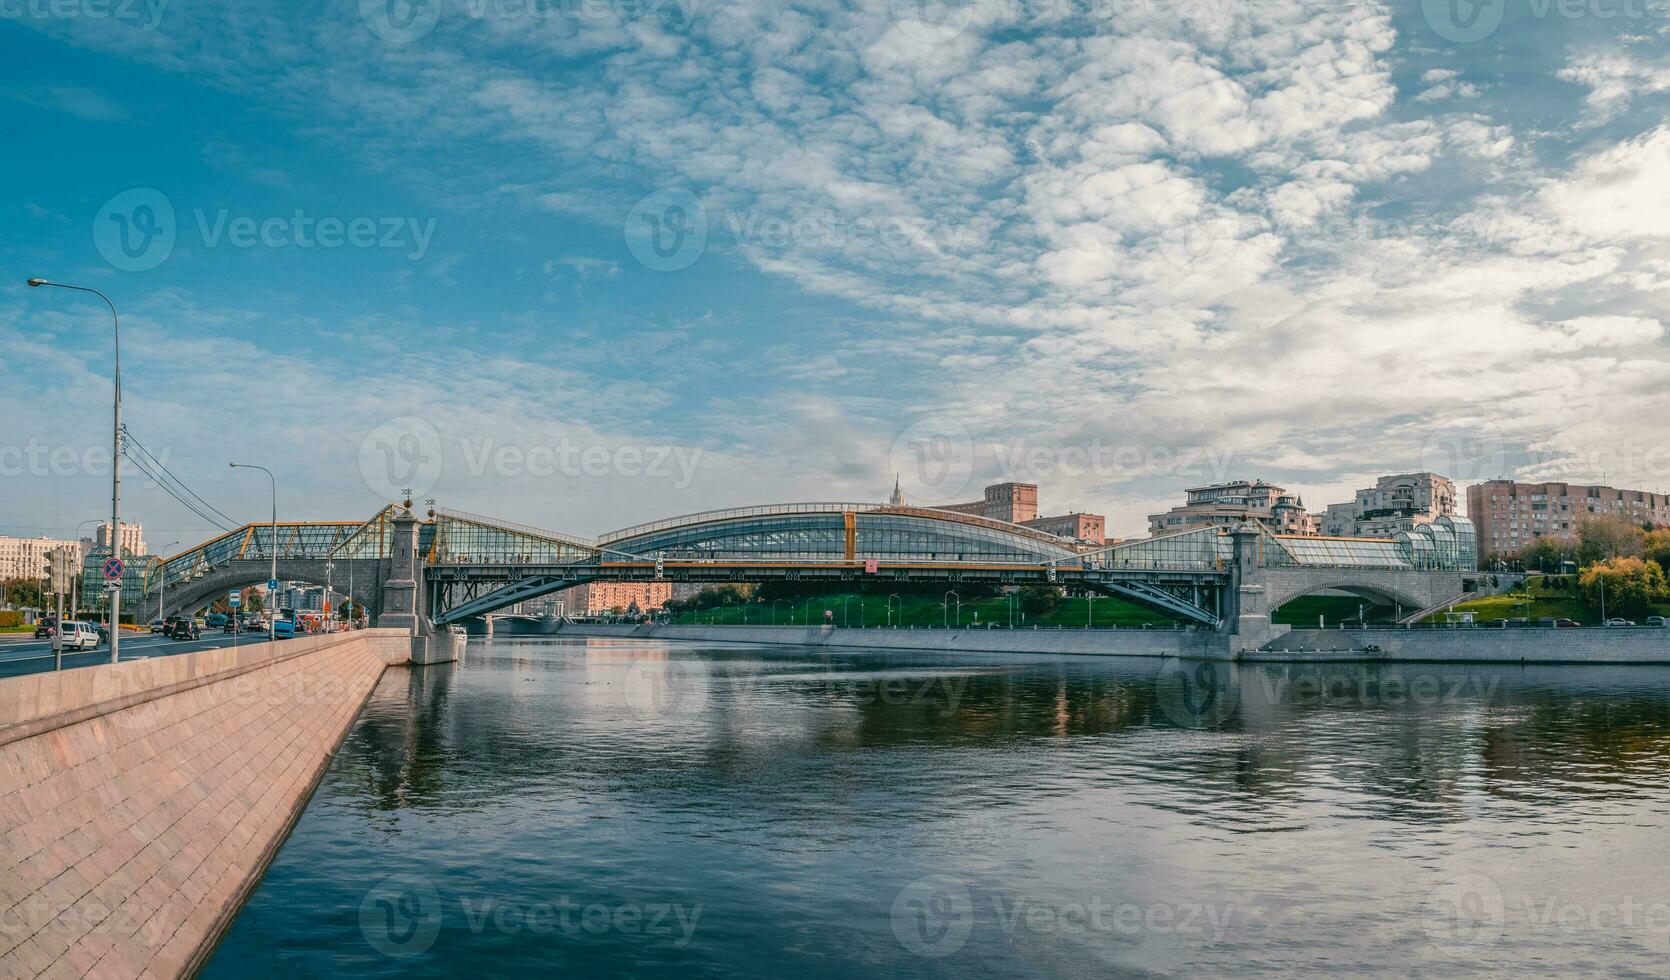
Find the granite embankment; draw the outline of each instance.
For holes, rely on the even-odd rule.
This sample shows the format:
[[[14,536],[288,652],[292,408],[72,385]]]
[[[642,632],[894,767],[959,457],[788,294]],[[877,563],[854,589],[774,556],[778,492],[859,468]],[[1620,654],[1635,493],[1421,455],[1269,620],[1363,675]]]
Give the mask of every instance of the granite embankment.
[[[410,661],[413,641],[403,630],[367,630],[0,679],[0,977],[170,977],[190,974],[205,957],[284,838],[386,665]]]
[[[1328,630],[1292,629],[1259,650],[1235,650],[1233,637],[1203,630],[945,629],[853,629],[777,626],[618,625],[568,623],[562,626],[557,635],[732,643],[946,652],[1063,654],[1118,656],[1191,657],[1259,662],[1303,661],[1654,664],[1670,664],[1670,629],[1647,627],[1564,629],[1406,629]]]

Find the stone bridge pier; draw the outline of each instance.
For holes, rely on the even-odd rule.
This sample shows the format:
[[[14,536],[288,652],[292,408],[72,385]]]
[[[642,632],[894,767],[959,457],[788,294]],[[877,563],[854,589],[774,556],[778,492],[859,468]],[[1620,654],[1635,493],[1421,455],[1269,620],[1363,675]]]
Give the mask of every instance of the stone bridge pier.
[[[401,629],[411,637],[412,649],[411,662],[418,665],[458,660],[465,640],[446,629],[437,629],[430,620],[422,600],[425,590],[424,564],[419,547],[420,521],[407,507],[396,511],[390,518],[391,538],[386,577],[381,582],[376,627]]]
[[[1234,547],[1229,614],[1224,618],[1222,631],[1232,657],[1243,651],[1262,648],[1292,628],[1271,622],[1271,614],[1294,598],[1322,590],[1343,591],[1378,603],[1398,605],[1407,613],[1437,605],[1470,590],[1483,573],[1455,570],[1378,568],[1266,566],[1261,559],[1261,532],[1249,525],[1242,525],[1232,532]]]

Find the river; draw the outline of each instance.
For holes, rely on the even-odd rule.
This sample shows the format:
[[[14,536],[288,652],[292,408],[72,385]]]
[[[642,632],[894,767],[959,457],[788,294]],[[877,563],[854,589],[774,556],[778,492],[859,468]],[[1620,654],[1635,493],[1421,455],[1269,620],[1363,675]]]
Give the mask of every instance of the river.
[[[387,672],[280,852],[204,970],[206,977],[470,976],[1049,977],[1330,973],[1467,975],[1575,972],[1661,977],[1670,972],[1670,667],[1250,666],[1123,658],[906,654],[665,644],[651,641],[504,638],[471,644],[461,663]]]

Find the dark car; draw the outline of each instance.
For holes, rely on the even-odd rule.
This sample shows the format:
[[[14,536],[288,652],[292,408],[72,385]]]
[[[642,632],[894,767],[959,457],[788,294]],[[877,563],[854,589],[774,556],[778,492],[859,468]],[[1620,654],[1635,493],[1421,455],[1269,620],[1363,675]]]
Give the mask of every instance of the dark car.
[[[165,624],[164,635],[173,640],[193,640],[200,639],[201,635],[200,629],[192,618],[177,616],[168,618]]]
[[[229,617],[222,627],[223,633],[234,634],[239,632],[239,624],[237,620]]]
[[[34,634],[34,638],[39,639],[50,638],[57,634],[57,623],[55,619],[42,619],[37,624]]]
[[[1554,620],[1553,627],[1560,628],[1579,627],[1580,623],[1574,620],[1567,618],[1559,618]]]
[[[98,641],[100,645],[109,644],[109,633],[108,624],[104,623],[99,623],[96,628],[97,629]]]

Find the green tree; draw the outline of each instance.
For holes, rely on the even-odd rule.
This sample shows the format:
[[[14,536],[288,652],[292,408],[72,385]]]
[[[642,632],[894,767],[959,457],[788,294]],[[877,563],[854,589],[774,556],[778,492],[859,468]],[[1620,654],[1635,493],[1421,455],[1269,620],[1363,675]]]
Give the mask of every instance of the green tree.
[[[1670,528],[1657,528],[1645,534],[1643,546],[1644,556],[1659,566],[1670,577]]]
[[[1579,563],[1584,565],[1616,558],[1638,556],[1643,553],[1646,535],[1642,528],[1625,518],[1614,516],[1594,516],[1580,522],[1578,533]]]
[[[1550,536],[1543,536],[1524,546],[1516,557],[1526,570],[1535,570],[1558,571],[1561,557],[1572,552],[1572,542],[1566,539]]]
[[[1599,613],[1603,591],[1606,615],[1639,616],[1649,613],[1653,603],[1664,600],[1670,594],[1663,569],[1655,563],[1634,557],[1621,557],[1594,563],[1585,569],[1580,577],[1580,586],[1585,605]]]
[[[20,606],[41,606],[43,601],[42,581],[26,578],[12,578],[0,583],[0,592],[5,602]]]
[[[1062,598],[1062,589],[1058,586],[1023,586],[1018,592],[1018,600],[1021,610],[1032,616],[1044,614],[1055,608]]]

